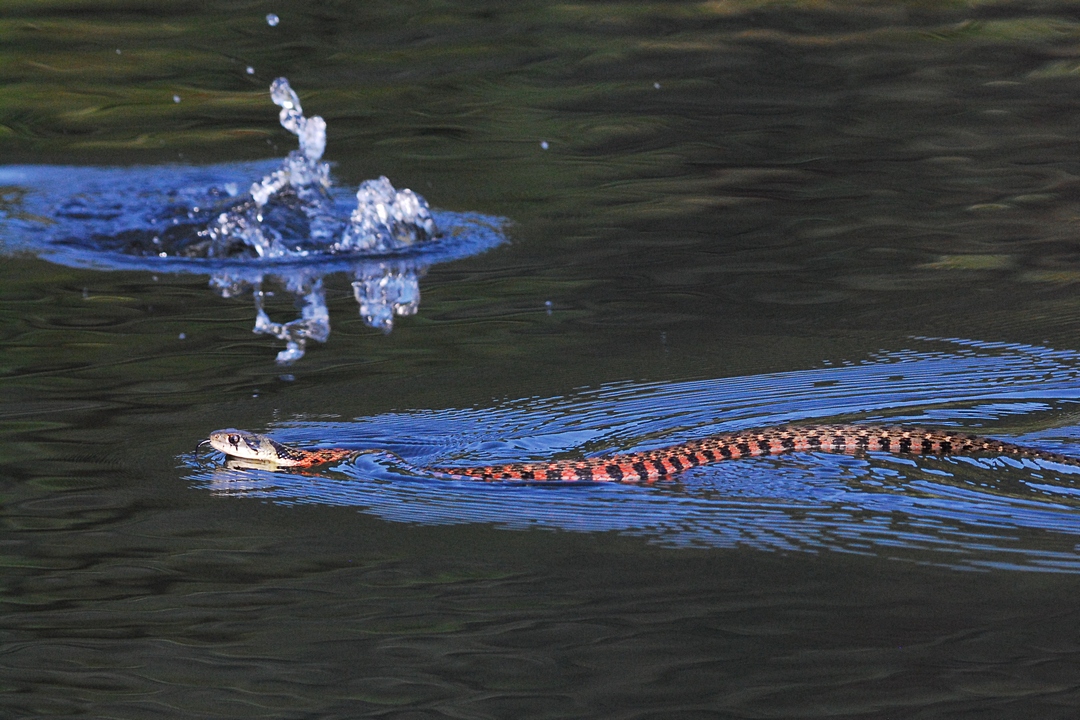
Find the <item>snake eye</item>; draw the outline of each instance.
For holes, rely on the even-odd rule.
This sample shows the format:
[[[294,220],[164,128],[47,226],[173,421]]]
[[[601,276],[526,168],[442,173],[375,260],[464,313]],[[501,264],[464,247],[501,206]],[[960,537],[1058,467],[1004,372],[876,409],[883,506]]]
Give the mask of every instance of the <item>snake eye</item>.
[[[240,436],[236,434],[230,434],[227,439],[230,444],[234,446],[238,446],[240,441]]]

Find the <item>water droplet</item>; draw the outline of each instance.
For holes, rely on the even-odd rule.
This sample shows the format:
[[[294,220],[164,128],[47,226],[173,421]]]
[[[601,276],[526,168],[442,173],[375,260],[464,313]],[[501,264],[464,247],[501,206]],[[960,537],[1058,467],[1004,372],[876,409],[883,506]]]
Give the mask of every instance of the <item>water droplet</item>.
[[[548,300],[544,303],[547,315],[551,315],[553,311],[553,302]]]
[[[280,376],[279,375],[279,379],[284,382],[291,382],[295,381],[295,376],[291,374],[284,374]]]
[[[269,26],[273,27],[278,25],[280,21],[279,17],[273,13],[269,13],[266,17],[266,21]]]
[[[655,90],[656,89],[660,89],[661,88],[661,84],[658,82],[654,82],[653,86]]]
[[[121,55],[122,53],[121,48],[120,50],[119,48],[115,51],[117,55]]]
[[[541,141],[540,145],[541,149],[545,150],[549,149],[549,143],[546,141]]]
[[[186,338],[186,333],[181,332],[180,334],[179,332],[178,339],[181,340],[185,340]]]
[[[252,66],[248,66],[246,69],[246,73],[249,75],[253,75],[255,72],[254,68]]]
[[[173,98],[173,102],[176,103],[180,103],[182,98],[178,95],[174,95]]]

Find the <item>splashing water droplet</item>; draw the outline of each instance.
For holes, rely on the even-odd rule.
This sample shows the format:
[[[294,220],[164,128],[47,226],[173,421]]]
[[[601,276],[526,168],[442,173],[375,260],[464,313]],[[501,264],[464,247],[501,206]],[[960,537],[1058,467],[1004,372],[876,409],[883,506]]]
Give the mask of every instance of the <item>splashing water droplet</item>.
[[[173,98],[173,102],[176,103],[180,103],[182,98],[178,95],[174,95]]]
[[[326,145],[326,122],[319,116],[305,117],[300,99],[284,77],[274,80],[270,87],[271,100],[280,107],[279,120],[283,128],[296,135],[299,141],[299,149],[288,154],[280,168],[251,185],[249,199],[218,215],[216,221],[205,232],[210,241],[208,256],[213,257],[233,257],[245,248],[259,258],[274,258],[318,252],[334,254],[363,251],[390,251],[432,239],[437,231],[428,205],[424,199],[409,189],[396,190],[385,177],[361,183],[356,195],[357,205],[346,223],[340,218],[332,200],[329,164],[321,161]]]
[[[255,73],[255,69],[251,66],[246,67],[246,72],[248,75],[252,75]]]
[[[340,250],[384,251],[411,245],[428,240],[435,235],[435,225],[427,203],[419,196],[409,189],[396,190],[385,176],[375,180],[369,180],[362,183],[356,193],[357,207],[350,219],[350,226],[335,247]]]
[[[275,13],[270,13],[266,15],[266,21],[269,26],[274,27],[278,25],[280,21],[279,17]]]

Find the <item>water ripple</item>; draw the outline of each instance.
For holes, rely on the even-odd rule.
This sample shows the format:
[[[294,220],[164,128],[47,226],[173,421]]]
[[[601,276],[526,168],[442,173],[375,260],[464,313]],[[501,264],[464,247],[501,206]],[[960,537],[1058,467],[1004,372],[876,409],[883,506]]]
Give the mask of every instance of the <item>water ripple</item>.
[[[473,255],[501,243],[503,220],[474,213],[432,212],[426,200],[409,189],[396,189],[385,176],[362,183],[353,198],[331,180],[331,165],[321,159],[326,146],[326,123],[320,116],[305,117],[297,95],[283,76],[271,84],[271,99],[280,107],[279,124],[298,137],[299,147],[278,163],[244,163],[199,167],[90,168],[39,166],[0,166],[0,251],[33,253],[60,264],[83,268],[210,274],[210,286],[225,298],[251,293],[256,303],[255,331],[286,341],[286,349],[277,354],[278,364],[290,364],[303,357],[308,341],[326,342],[331,332],[323,284],[325,274],[344,271],[354,275],[353,289],[364,323],[388,333],[396,317],[416,314],[420,299],[419,279],[431,264]],[[302,316],[286,323],[272,322],[264,307],[267,285],[276,285],[296,297]]]
[[[371,455],[319,475],[278,471],[233,469],[186,460],[194,483],[222,496],[258,498],[280,503],[351,506],[391,521],[428,524],[487,523],[504,528],[626,533],[670,546],[749,547],[778,551],[867,553],[959,567],[1080,571],[1080,479],[1077,468],[1003,458],[911,458],[875,454],[863,457],[810,453],[721,463],[685,472],[677,481],[650,486],[604,484],[554,485],[430,480]],[[348,422],[287,421],[270,429],[276,438],[291,443],[387,448],[419,466],[449,463],[473,464],[647,449],[713,433],[788,422],[880,420],[966,428],[1056,452],[1076,454],[1079,354],[1035,346],[922,338],[917,349],[881,353],[857,364],[767,375],[669,383],[621,383],[560,397],[511,401],[497,407],[392,413]]]

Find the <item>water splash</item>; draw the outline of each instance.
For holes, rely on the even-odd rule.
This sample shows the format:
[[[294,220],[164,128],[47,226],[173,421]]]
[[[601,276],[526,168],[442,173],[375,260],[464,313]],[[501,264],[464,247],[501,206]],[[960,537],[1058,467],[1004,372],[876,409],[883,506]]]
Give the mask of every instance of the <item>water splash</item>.
[[[373,328],[389,333],[396,318],[415,314],[419,306],[419,279],[430,265],[475,254],[503,242],[503,219],[483,215],[432,210],[424,198],[408,189],[396,189],[386,177],[362,182],[355,194],[334,185],[329,164],[322,159],[326,148],[326,123],[320,116],[306,117],[298,96],[285,78],[277,78],[269,88],[283,127],[298,138],[298,147],[282,160],[197,167],[84,168],[51,166],[0,166],[0,250],[33,252],[56,263],[79,267],[210,274],[210,287],[226,298],[254,295],[256,313],[254,332],[271,335],[287,343],[277,360],[285,365],[302,357],[309,341],[326,342],[331,332],[322,279],[335,271],[351,273],[361,317]],[[262,302],[271,285],[295,296],[301,316],[283,323],[271,321]]]
[[[435,224],[425,200],[409,189],[396,190],[383,175],[378,180],[369,180],[362,183],[357,193],[357,206],[341,241],[335,244],[334,249],[351,251],[386,250],[428,240],[435,235]]]
[[[347,219],[337,213],[330,193],[332,186],[329,164],[321,160],[326,147],[326,123],[320,116],[305,117],[299,98],[285,78],[277,78],[270,86],[271,99],[280,107],[279,119],[281,126],[298,137],[299,149],[290,152],[279,168],[252,184],[247,197],[221,212],[210,226],[198,234],[209,241],[198,245],[196,253],[205,250],[207,257],[231,257],[252,253],[261,258],[279,258],[297,254],[302,256],[316,252],[333,254],[363,251],[387,252],[430,240],[438,234],[427,200],[408,189],[396,190],[386,177],[365,181],[356,193],[356,206]]]

